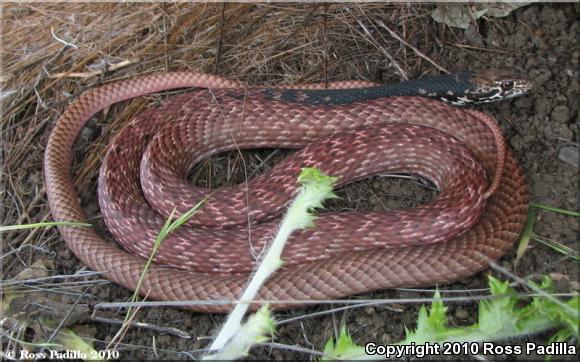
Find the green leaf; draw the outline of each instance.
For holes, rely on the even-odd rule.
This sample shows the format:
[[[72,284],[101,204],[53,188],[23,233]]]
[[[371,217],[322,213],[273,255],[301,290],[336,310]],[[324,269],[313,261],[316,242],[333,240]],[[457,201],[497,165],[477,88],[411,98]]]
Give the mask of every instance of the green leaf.
[[[537,296],[526,306],[520,308],[521,301],[513,289],[506,283],[490,276],[489,281],[490,292],[496,299],[480,301],[479,307],[478,322],[470,326],[454,328],[448,328],[445,316],[445,311],[438,292],[435,295],[430,311],[423,306],[420,310],[416,330],[412,331],[407,330],[407,338],[399,344],[434,342],[439,343],[449,341],[490,341],[506,339],[535,333],[555,327],[561,328],[554,337],[560,340],[578,336],[578,297],[573,298],[564,303],[549,294],[552,287],[552,282],[547,276],[543,279],[541,285],[535,287],[541,291],[545,291],[543,295]]]
[[[530,205],[537,208],[558,213],[569,216],[578,217],[580,217],[580,212],[563,209],[549,206],[535,203],[531,203]]]
[[[398,344],[409,344],[413,343],[418,344],[423,344],[429,341],[433,341],[438,339],[438,335],[447,331],[447,324],[446,317],[447,307],[444,306],[439,291],[436,291],[433,298],[431,309],[428,311],[424,305],[420,307],[417,324],[417,328],[414,332],[405,328],[407,337],[404,341],[403,341]]]
[[[261,261],[247,286],[239,298],[243,301],[248,301],[254,299],[263,284],[282,264],[281,255],[286,242],[292,233],[296,230],[312,226],[315,217],[308,212],[321,206],[324,199],[334,196],[332,188],[336,178],[325,175],[315,168],[304,168],[297,180],[302,184],[298,194],[291,203],[286,214],[282,220],[273,241],[269,244]],[[238,303],[225,322],[209,350],[223,350],[228,342],[240,329],[241,321],[249,306],[247,302]]]
[[[58,332],[55,338],[59,343],[61,343],[64,350],[70,351],[75,353],[79,353],[85,357],[82,359],[91,360],[101,361],[104,359],[99,356],[97,351],[93,348],[92,344],[87,342],[76,334],[71,330],[65,328]]]
[[[527,222],[523,232],[518,243],[515,261],[514,262],[516,269],[521,258],[524,254],[527,249],[530,240],[533,233],[533,228],[535,224],[536,219],[536,215],[534,207],[528,207],[528,213]]]
[[[45,227],[61,226],[78,227],[92,227],[92,224],[76,222],[67,221],[55,222],[43,222],[30,224],[8,225],[4,226],[0,226],[0,232],[12,231],[14,230],[31,229]]]
[[[287,221],[287,225],[293,230],[313,227],[316,216],[310,213],[312,211],[318,208],[323,208],[322,202],[327,199],[336,197],[332,190],[337,178],[325,175],[316,168],[303,168],[297,180],[301,185],[299,193],[295,198],[288,210],[287,214],[283,222]]]
[[[537,241],[547,246],[553,250],[570,258],[576,261],[576,262],[580,262],[580,253],[573,249],[554,240],[547,238],[541,237],[533,233],[532,234],[533,240]]]
[[[520,332],[517,326],[518,320],[518,316],[513,312],[517,301],[517,297],[511,296],[516,294],[509,286],[508,282],[503,282],[490,276],[489,283],[491,294],[500,298],[489,300],[481,300],[479,308],[479,317],[478,326],[479,332],[491,340],[496,336],[509,335],[516,334]]]
[[[333,359],[345,359],[352,358],[364,354],[364,348],[355,344],[344,325],[343,325],[339,336],[335,343],[332,337],[328,340],[326,344],[323,352],[326,356],[326,358]]]
[[[414,344],[453,342],[475,342],[504,340],[537,333],[547,330],[558,328],[549,342],[556,342],[567,341],[573,338],[578,339],[578,327],[580,300],[578,294],[564,302],[552,295],[552,280],[548,277],[544,277],[539,285],[530,282],[529,288],[541,294],[534,297],[525,306],[521,305],[530,299],[519,298],[516,292],[509,287],[509,283],[490,277],[489,282],[489,288],[494,299],[480,301],[479,306],[478,323],[468,326],[448,327],[446,317],[446,308],[442,302],[438,290],[434,295],[431,309],[421,305],[418,317],[416,330],[412,331],[406,329],[407,338],[397,344]],[[324,350],[325,354],[333,358],[360,359],[368,358],[363,349],[355,345],[345,331],[341,331],[341,336],[335,345],[332,340],[328,341]]]
[[[218,353],[205,356],[203,360],[232,360],[247,356],[249,351],[252,346],[258,343],[263,343],[271,339],[270,336],[274,336],[274,328],[275,322],[267,305],[264,305],[255,313],[250,316],[247,320]]]

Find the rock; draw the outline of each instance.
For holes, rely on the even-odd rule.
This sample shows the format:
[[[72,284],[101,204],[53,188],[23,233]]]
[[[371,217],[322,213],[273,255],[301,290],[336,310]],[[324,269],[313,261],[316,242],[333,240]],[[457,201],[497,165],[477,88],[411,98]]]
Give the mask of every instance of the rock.
[[[465,309],[459,308],[458,308],[455,313],[455,315],[458,319],[462,320],[466,320],[469,318],[469,314]]]
[[[371,306],[368,306],[364,308],[365,313],[368,315],[374,315],[375,313],[375,308]]]
[[[580,168],[580,150],[578,146],[574,146],[570,145],[571,146],[565,146],[561,148],[558,154],[558,159],[576,168]]]
[[[552,117],[550,117],[552,121],[557,122],[563,124],[567,123],[569,119],[569,110],[567,106],[563,105],[558,105],[552,109],[551,116]]]

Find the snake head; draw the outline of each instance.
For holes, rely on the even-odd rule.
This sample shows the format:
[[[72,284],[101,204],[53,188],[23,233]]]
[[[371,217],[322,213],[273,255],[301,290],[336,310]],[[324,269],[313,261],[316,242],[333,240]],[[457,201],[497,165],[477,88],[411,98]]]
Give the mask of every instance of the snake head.
[[[515,70],[501,69],[490,69],[481,71],[471,71],[463,72],[452,75],[454,84],[452,88],[461,91],[448,91],[442,94],[438,92],[437,97],[444,102],[456,105],[478,104],[487,103],[504,100],[520,96],[529,92],[535,84]]]
[[[526,94],[533,88],[534,83],[515,70],[499,69],[487,70],[472,73],[471,80],[473,87],[466,92],[466,97],[474,103],[486,103],[513,98]]]

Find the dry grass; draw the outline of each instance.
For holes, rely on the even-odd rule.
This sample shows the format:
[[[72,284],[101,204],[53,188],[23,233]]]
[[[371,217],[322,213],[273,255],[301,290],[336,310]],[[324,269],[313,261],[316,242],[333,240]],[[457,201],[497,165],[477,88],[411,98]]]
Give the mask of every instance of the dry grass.
[[[429,18],[434,5],[378,4],[219,4],[148,3],[130,4],[102,3],[1,4],[2,90],[0,96],[2,118],[0,122],[2,169],[0,221],[4,225],[27,224],[51,220],[43,186],[42,161],[47,138],[57,119],[71,101],[85,90],[113,81],[166,71],[191,70],[214,73],[255,84],[274,84],[361,79],[379,81],[397,81],[422,75],[459,70],[478,62],[486,66],[499,64],[515,52],[508,43],[482,48],[466,42],[463,34],[436,24]],[[122,288],[100,285],[107,282],[95,276],[69,276],[83,268],[62,243],[55,229],[38,228],[0,234],[2,245],[0,265],[3,280],[9,280],[21,272],[35,269],[35,263],[42,259],[53,259],[42,272],[50,276],[31,286],[32,277],[1,284],[0,293],[21,293],[22,306],[58,301],[64,307],[58,321],[67,320],[70,306],[79,302],[94,303],[123,297]],[[111,108],[89,121],[78,142],[73,174],[87,213],[98,227],[102,222],[95,199],[96,171],[112,136],[138,112],[164,96],[155,95],[132,100]],[[198,184],[209,186],[242,181],[248,176],[261,172],[284,152],[264,150],[252,152],[232,152],[203,162],[191,174]],[[280,328],[280,336],[298,336],[290,342],[320,349],[332,323],[337,332],[339,323],[332,313],[332,321],[315,319],[295,324],[295,316],[289,317]],[[341,208],[367,208],[380,203],[384,209],[416,203],[402,196],[386,198],[375,196],[374,191],[391,192],[382,187],[358,187],[344,193]],[[401,317],[389,322],[384,335],[395,336],[416,320],[413,310],[394,305]],[[520,140],[519,154],[535,163],[531,170],[555,167],[549,157],[542,158],[536,147]],[[197,341],[185,348],[203,348],[203,335],[210,335],[216,323],[213,316],[195,316]],[[181,356],[183,343],[155,345],[123,345],[125,349],[151,352],[155,357],[168,345],[175,350],[165,350],[170,357]],[[184,316],[179,311],[159,309],[159,314],[143,312],[143,321],[176,321]],[[362,322],[352,323],[364,333],[376,333],[376,325],[366,325],[368,319],[361,318]],[[432,295],[413,291],[397,291],[396,298]],[[542,178],[530,170],[531,185],[560,178]],[[365,314],[341,312],[341,317],[346,323]],[[139,343],[141,331],[132,330],[128,343]],[[112,334],[108,328],[103,334],[87,333],[103,339]],[[520,25],[537,32],[536,25],[523,21]],[[490,22],[500,35],[511,33]],[[521,111],[515,116],[527,120],[529,113]],[[556,230],[568,227],[569,221],[557,224]],[[552,230],[544,229],[541,233],[554,238]],[[543,265],[541,270],[552,270],[552,265]],[[24,309],[25,318],[36,319]],[[104,315],[109,320],[118,319],[116,315]],[[484,57],[491,52],[502,56]],[[565,270],[559,278],[569,278]],[[410,193],[417,198],[417,189]]]
[[[446,64],[447,54],[459,44],[453,31],[429,22],[432,6],[395,4],[181,4],[165,3],[119,4],[113,3],[91,4],[80,3],[52,4],[2,4],[2,145],[1,150],[2,164],[1,225],[34,223],[50,219],[42,179],[42,157],[47,138],[54,124],[69,102],[85,90],[111,81],[167,71],[192,70],[215,73],[254,84],[270,84],[331,81],[353,79],[394,81],[455,68],[453,64]],[[159,97],[150,96],[129,101],[121,106],[115,106],[91,120],[81,136],[74,174],[75,184],[84,200],[94,200],[95,175],[110,138],[133,116]],[[11,253],[3,262],[2,279],[9,279],[34,262],[39,255],[50,253],[59,237],[54,229],[34,229],[2,234],[2,254]],[[234,152],[221,164],[205,162],[195,176],[212,185],[236,173],[244,174],[240,155]],[[249,155],[252,160],[248,174],[252,174],[270,154],[257,152]],[[66,251],[59,249],[54,257],[67,260]],[[392,34],[380,27],[381,22],[388,24]]]
[[[349,79],[400,80],[408,76],[439,72],[437,55],[443,47],[433,48],[431,22],[420,21],[430,13],[430,7],[380,4],[349,5],[345,4],[87,4],[81,3],[55,4],[3,4],[2,33],[2,152],[3,162],[2,225],[48,221],[49,216],[42,184],[41,163],[46,138],[53,124],[69,102],[85,90],[106,82],[152,73],[174,70],[195,70],[220,74],[252,83],[272,84],[307,82],[324,82]],[[88,132],[81,139],[79,147],[87,143],[86,156],[79,162],[75,177],[76,186],[81,190],[91,189],[91,184],[110,136],[151,101],[145,97],[113,109],[90,122]],[[26,244],[46,245],[54,240],[54,231],[37,230],[6,234],[4,250],[12,250]],[[395,25],[394,31],[416,47],[433,54],[433,64],[417,55],[412,48],[378,30],[381,20]]]

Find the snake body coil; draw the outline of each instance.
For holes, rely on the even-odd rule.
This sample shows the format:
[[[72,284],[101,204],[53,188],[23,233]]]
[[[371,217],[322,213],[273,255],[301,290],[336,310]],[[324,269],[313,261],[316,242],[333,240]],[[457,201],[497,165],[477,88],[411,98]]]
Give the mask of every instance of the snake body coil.
[[[285,258],[288,266],[275,274],[262,289],[260,299],[288,301],[274,304],[275,308],[291,308],[300,304],[292,301],[338,298],[353,294],[393,287],[431,285],[455,281],[483,269],[510,249],[523,227],[527,211],[527,191],[522,173],[510,151],[496,146],[501,136],[489,117],[479,112],[454,108],[432,100],[416,97],[368,97],[350,102],[323,102],[334,93],[288,90],[246,90],[242,84],[212,75],[197,73],[167,73],[108,85],[84,93],[63,114],[51,134],[45,156],[45,178],[47,193],[54,220],[87,222],[70,179],[71,148],[79,131],[93,114],[116,102],[163,90],[190,87],[202,88],[142,113],[122,131],[108,151],[99,179],[100,204],[108,227],[125,248],[146,258],[165,218],[148,205],[156,205],[165,214],[181,201],[181,212],[207,194],[207,190],[193,189],[181,179],[191,165],[216,152],[239,148],[273,147],[298,148],[314,143],[275,168],[275,174],[253,180],[248,184],[230,188],[226,193],[213,195],[191,222],[196,228],[179,230],[164,243],[139,292],[152,298],[167,300],[233,300],[238,297],[254,264],[250,245],[258,252],[275,230],[276,221],[269,221],[269,211],[279,212],[296,191],[295,180],[300,166],[317,166],[344,183],[387,170],[423,174],[442,188],[438,199],[417,208],[394,213],[328,214],[316,221],[316,228],[293,235]],[[86,265],[126,288],[135,289],[146,261],[103,240],[90,228],[58,227],[71,251]],[[231,309],[229,304],[209,304],[190,307],[198,311],[220,312]],[[334,86],[367,86],[371,83],[341,83]],[[162,263],[195,271],[164,267]],[[248,219],[252,222],[248,239]],[[228,226],[216,231],[213,226]],[[325,147],[339,145],[334,151]],[[143,190],[137,185],[141,176]],[[265,184],[274,189],[261,190]]]

